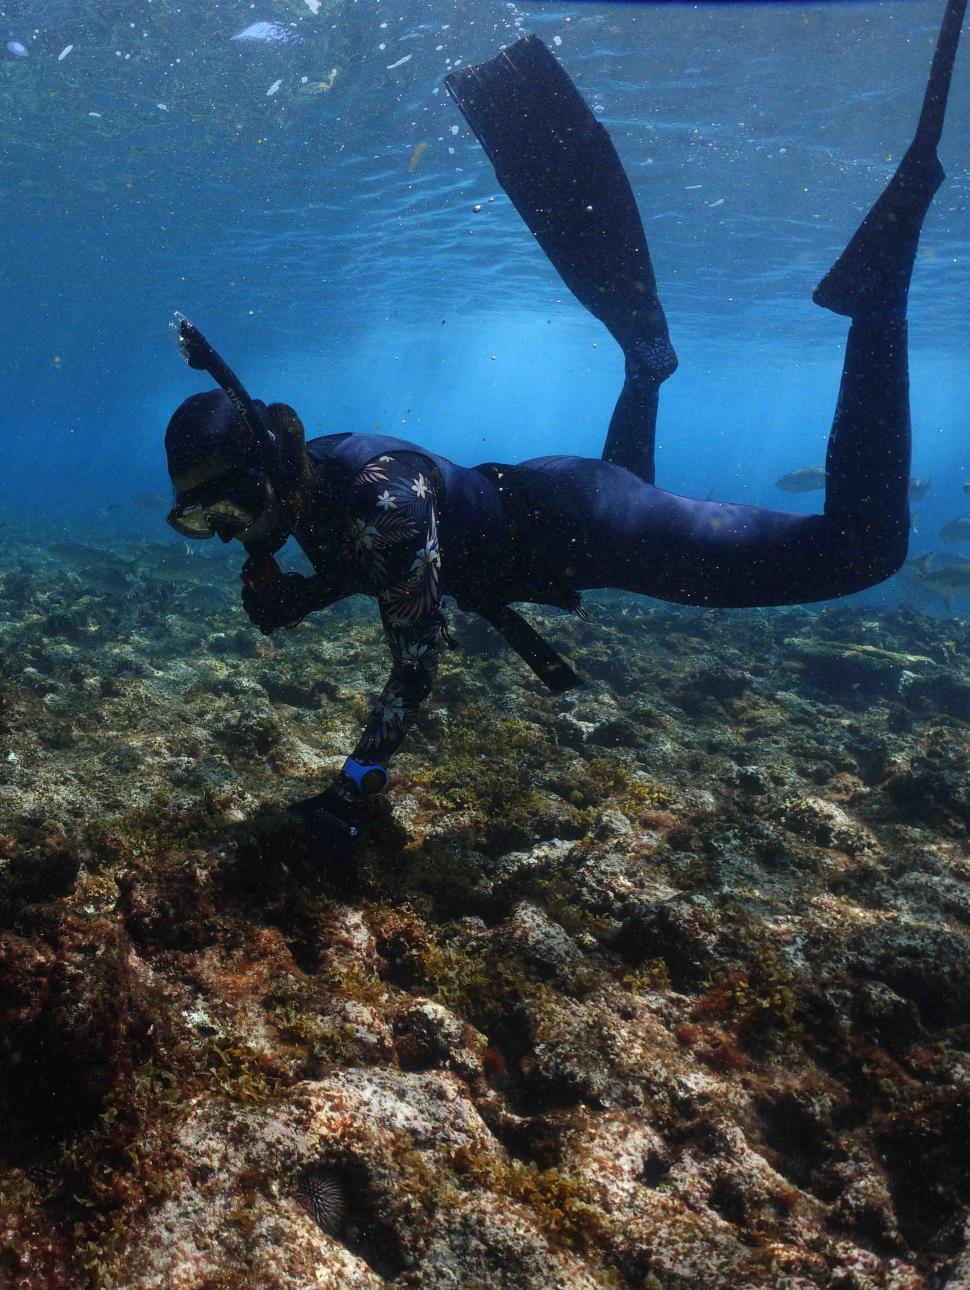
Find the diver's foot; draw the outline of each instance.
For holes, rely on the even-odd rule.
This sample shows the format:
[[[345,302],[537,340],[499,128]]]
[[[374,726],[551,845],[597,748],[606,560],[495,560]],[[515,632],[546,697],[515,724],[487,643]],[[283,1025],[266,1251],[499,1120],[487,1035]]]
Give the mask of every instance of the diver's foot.
[[[836,313],[854,318],[870,315],[905,317],[910,280],[922,225],[933,197],[944,180],[945,174],[935,152],[917,152],[910,148],[887,187],[865,218],[843,253],[812,293],[815,303]]]

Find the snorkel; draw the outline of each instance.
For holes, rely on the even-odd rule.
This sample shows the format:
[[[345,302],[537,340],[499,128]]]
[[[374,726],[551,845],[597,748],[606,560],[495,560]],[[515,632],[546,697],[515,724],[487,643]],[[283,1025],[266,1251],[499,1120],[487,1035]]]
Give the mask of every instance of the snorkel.
[[[175,331],[180,355],[192,369],[207,372],[225,393],[250,433],[258,468],[264,472],[277,497],[283,499],[287,488],[287,474],[280,443],[264,407],[259,406],[252,398],[240,380],[196,326],[184,315],[176,311],[170,325]],[[254,545],[247,543],[246,549],[250,556],[242,571],[243,580],[253,585],[259,585],[281,574],[273,557],[287,539],[284,535],[278,539],[272,538]]]
[[[284,472],[279,443],[264,409],[257,405],[239,379],[195,325],[181,313],[175,312],[171,326],[176,330],[176,338],[180,354],[192,369],[206,371],[222,389],[244,422],[252,437],[260,468],[264,470],[274,487],[278,489],[284,484]]]

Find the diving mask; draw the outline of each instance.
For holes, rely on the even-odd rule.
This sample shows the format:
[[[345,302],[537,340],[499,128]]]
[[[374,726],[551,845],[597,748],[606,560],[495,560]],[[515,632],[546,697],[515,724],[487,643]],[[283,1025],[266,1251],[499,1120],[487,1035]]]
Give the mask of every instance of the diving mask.
[[[217,536],[224,542],[241,537],[265,512],[271,502],[270,484],[261,472],[245,470],[232,472],[229,476],[221,475],[196,487],[178,492],[175,505],[166,520],[180,535],[192,539],[204,539]]]

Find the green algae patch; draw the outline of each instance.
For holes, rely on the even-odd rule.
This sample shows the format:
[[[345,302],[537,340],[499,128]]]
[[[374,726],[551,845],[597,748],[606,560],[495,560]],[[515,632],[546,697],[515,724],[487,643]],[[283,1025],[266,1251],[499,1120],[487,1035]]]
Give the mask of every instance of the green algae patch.
[[[443,810],[461,813],[466,820],[467,845],[494,852],[527,844],[570,827],[570,813],[552,809],[551,802],[536,789],[537,771],[563,760],[564,755],[539,727],[517,717],[499,717],[485,704],[475,701],[454,706],[431,760],[408,775],[408,787],[437,815]],[[578,835],[583,829],[576,813],[571,825]]]
[[[467,1190],[492,1192],[526,1208],[551,1244],[579,1254],[592,1261],[595,1284],[605,1290],[624,1290],[630,1283],[618,1269],[607,1267],[607,1252],[615,1238],[613,1225],[585,1183],[558,1168],[541,1169],[533,1163],[509,1158],[497,1160],[463,1145],[448,1152],[447,1165],[461,1187]]]

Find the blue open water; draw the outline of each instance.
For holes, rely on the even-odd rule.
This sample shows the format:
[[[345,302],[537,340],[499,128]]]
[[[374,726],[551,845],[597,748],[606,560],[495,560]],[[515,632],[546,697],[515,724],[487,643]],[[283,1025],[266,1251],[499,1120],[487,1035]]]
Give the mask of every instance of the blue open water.
[[[179,307],[205,330],[257,396],[294,403],[312,433],[374,428],[416,439],[465,463],[559,451],[598,455],[623,369],[609,335],[570,298],[497,186],[490,166],[441,85],[446,73],[531,30],[551,43],[616,141],[640,203],[681,369],[663,389],[658,482],[676,491],[812,511],[822,495],[789,496],[773,486],[783,471],[823,461],[846,327],[808,297],[911,138],[943,5],[940,0],[777,6],[512,3],[508,0],[242,0],[202,6],[174,0],[15,0],[0,9],[0,41],[21,46],[0,60],[0,220],[4,308],[0,321],[0,514],[10,532],[121,543],[133,537],[167,540],[162,517],[129,504],[132,493],[167,488],[161,439],[170,410],[201,381],[179,362],[166,322]],[[949,177],[927,221],[912,294],[914,474],[934,480],[919,513],[913,551],[933,549],[940,523],[970,509],[961,484],[970,477],[967,409],[970,405],[970,54],[959,59],[941,155]],[[233,40],[255,22],[279,23],[287,41]]]

